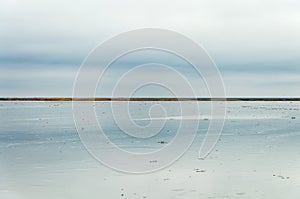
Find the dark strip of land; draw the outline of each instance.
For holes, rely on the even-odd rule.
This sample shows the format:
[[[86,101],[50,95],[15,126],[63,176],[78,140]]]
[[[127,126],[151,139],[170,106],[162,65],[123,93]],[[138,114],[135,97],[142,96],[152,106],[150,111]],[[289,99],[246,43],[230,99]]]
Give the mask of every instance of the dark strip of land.
[[[272,97],[262,98],[257,98],[253,97],[247,98],[239,97],[219,98],[174,98],[162,97],[164,98],[158,97],[139,97],[125,98],[119,97],[113,98],[107,97],[85,98],[60,97],[1,97],[0,101],[300,101],[300,98],[276,98]]]

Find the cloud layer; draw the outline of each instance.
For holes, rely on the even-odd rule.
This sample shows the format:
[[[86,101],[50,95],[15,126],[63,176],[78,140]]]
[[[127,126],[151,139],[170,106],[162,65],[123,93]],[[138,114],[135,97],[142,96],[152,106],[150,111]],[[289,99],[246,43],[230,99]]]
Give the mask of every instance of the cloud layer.
[[[224,2],[215,0],[209,1],[205,0],[181,1],[130,1],[67,1],[47,0],[39,2],[31,0],[3,0],[0,4],[0,68],[1,78],[0,92],[2,96],[33,95],[70,95],[72,82],[75,77],[76,71],[87,54],[98,44],[118,33],[144,27],[153,27],[170,29],[186,35],[202,45],[209,53],[219,67],[223,75],[228,95],[232,96],[291,95],[297,95],[297,89],[300,85],[298,80],[300,75],[300,2],[296,0],[283,0],[245,1],[231,0]],[[133,58],[132,62],[140,57]]]

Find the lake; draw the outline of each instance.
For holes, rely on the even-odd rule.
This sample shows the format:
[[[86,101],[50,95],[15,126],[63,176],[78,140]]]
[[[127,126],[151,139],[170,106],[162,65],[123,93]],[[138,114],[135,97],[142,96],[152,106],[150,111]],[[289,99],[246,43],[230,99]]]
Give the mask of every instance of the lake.
[[[72,110],[72,102],[0,102],[0,193],[1,199],[46,198],[66,199],[65,198],[79,199],[87,197],[92,198],[190,198],[286,198],[298,198],[300,194],[300,102],[227,102],[226,117],[224,128],[216,146],[206,159],[198,159],[199,151],[210,122],[209,102],[182,102],[186,103],[199,103],[200,111],[197,115],[191,109],[191,114],[181,118],[178,102],[117,102],[129,104],[130,119],[140,126],[145,127],[144,134],[152,135],[145,138],[138,138],[124,133],[113,119],[115,115],[111,110],[112,102],[96,102],[94,106],[97,117],[102,128],[111,143],[98,145],[99,150],[104,153],[112,149],[115,145],[123,150],[135,153],[150,153],[162,149],[172,142],[181,121],[187,122],[198,121],[197,134],[191,146],[182,157],[169,166],[158,171],[145,174],[131,174],[119,172],[104,165],[89,153],[81,141],[74,122]],[[126,125],[126,115],[116,115]],[[130,126],[127,126],[132,134],[141,133]],[[188,137],[190,132],[187,128],[183,129]],[[166,112],[161,111],[162,106]],[[160,127],[162,120],[164,125]]]

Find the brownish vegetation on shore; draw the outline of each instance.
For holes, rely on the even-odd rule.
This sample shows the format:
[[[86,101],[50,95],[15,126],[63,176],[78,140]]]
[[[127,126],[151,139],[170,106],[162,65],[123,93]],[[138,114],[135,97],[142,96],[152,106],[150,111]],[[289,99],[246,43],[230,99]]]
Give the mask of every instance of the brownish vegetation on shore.
[[[114,98],[107,97],[85,98],[60,97],[1,97],[0,101],[300,101],[300,98],[269,98],[174,98],[162,97],[164,98],[158,97],[140,97],[124,98],[120,97]]]

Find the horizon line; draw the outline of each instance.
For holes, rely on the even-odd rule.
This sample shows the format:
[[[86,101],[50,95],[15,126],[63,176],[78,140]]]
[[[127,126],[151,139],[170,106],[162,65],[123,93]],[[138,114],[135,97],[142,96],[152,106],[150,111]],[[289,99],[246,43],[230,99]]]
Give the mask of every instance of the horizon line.
[[[190,98],[188,97],[177,97],[179,98],[173,97],[128,97],[130,98],[124,97],[93,97],[95,98],[89,97],[76,98],[70,97],[0,97],[0,101],[300,101],[300,97],[231,97],[221,98],[215,97],[217,98],[205,97]]]

